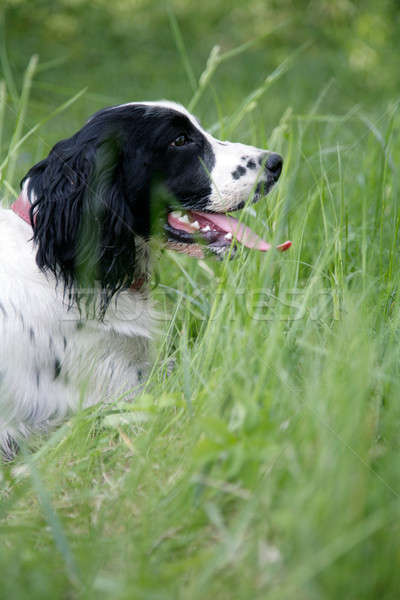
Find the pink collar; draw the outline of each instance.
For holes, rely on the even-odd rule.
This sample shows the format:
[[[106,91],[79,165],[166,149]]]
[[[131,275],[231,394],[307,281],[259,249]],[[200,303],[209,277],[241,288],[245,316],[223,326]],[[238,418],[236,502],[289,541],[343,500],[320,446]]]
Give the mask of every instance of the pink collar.
[[[11,209],[30,226],[32,226],[31,215],[31,204],[24,194],[20,194],[13,204],[11,205]],[[134,279],[130,287],[131,290],[135,291],[139,291],[147,281],[147,275],[142,275]],[[33,223],[35,220],[33,216]]]
[[[31,226],[32,224],[30,214],[31,204],[24,194],[20,194],[15,202],[11,205],[11,209],[21,218],[28,224]]]

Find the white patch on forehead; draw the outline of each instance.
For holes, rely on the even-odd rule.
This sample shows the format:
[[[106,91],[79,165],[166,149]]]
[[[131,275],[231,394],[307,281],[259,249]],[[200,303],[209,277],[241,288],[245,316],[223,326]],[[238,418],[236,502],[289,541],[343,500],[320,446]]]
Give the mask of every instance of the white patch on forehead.
[[[205,133],[201,127],[197,119],[182,105],[178,103],[172,101],[164,100],[158,101],[141,101],[130,102],[119,105],[110,108],[115,109],[120,108],[126,106],[138,106],[142,105],[152,107],[157,107],[169,109],[173,110],[182,114],[188,118],[194,126],[204,133]]]

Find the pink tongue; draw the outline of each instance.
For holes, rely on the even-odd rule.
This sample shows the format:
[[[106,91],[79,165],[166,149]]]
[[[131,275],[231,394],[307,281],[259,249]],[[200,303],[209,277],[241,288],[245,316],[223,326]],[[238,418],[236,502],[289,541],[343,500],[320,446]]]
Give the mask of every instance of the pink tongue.
[[[267,251],[271,249],[271,245],[261,238],[248,227],[240,223],[234,218],[230,216],[222,214],[197,212],[198,211],[191,211],[191,214],[199,221],[201,225],[206,221],[213,224],[218,229],[226,233],[230,233],[241,243],[246,247],[263,251]],[[286,250],[291,246],[291,242],[288,241],[276,247],[282,251]]]

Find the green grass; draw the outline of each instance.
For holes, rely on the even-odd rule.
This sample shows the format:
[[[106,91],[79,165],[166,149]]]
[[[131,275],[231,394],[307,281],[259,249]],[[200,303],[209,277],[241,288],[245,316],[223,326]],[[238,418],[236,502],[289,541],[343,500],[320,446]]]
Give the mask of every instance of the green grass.
[[[292,238],[294,246],[286,253],[261,254],[242,249],[232,262],[198,261],[165,251],[156,265],[154,297],[161,309],[160,334],[155,343],[156,364],[146,389],[132,406],[120,401],[78,413],[38,446],[38,450],[1,470],[1,598],[188,599],[396,599],[399,587],[400,448],[399,239],[399,105],[396,97],[366,114],[359,105],[334,112],[331,106],[332,83],[320,80],[319,93],[306,99],[297,112],[285,103],[284,68],[295,71],[306,49],[271,71],[280,76],[273,84],[267,71],[258,88],[244,93],[234,111],[228,112],[218,100],[224,93],[210,67],[198,85],[178,22],[171,17],[178,52],[175,66],[181,63],[186,74],[185,89],[210,117],[204,124],[219,134],[280,151],[287,159],[278,189],[243,216],[260,234],[276,243]],[[47,151],[39,128],[21,144],[21,139],[40,119],[25,128],[20,125],[24,115],[33,116],[28,95],[35,59],[26,72],[21,94],[5,68],[6,85],[0,88],[0,116],[10,110],[4,90],[14,103],[15,121],[4,124],[2,160],[8,169],[2,179],[11,196],[27,160]],[[271,98],[282,105],[279,120],[266,123],[264,110]],[[67,128],[70,106],[65,106],[64,118],[53,115],[58,128]],[[165,380],[164,371],[171,355],[176,361],[175,371]],[[71,109],[81,111],[85,97],[76,99]],[[11,154],[5,147],[6,138],[11,141]]]

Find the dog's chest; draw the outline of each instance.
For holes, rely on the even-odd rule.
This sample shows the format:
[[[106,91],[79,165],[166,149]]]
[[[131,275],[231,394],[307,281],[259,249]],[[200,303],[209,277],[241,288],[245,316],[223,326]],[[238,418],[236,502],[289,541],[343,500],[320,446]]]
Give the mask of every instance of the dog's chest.
[[[26,224],[9,211],[0,210],[0,394],[3,406],[28,422],[43,422],[47,419],[60,417],[78,405],[84,392],[86,405],[109,399],[134,388],[139,384],[148,367],[148,343],[152,328],[152,311],[145,288],[121,292],[109,305],[103,322],[95,318],[83,318],[77,309],[68,307],[61,284],[57,285],[51,276],[44,275],[36,266],[34,249],[30,240],[31,232]],[[145,269],[144,260],[140,266]]]

